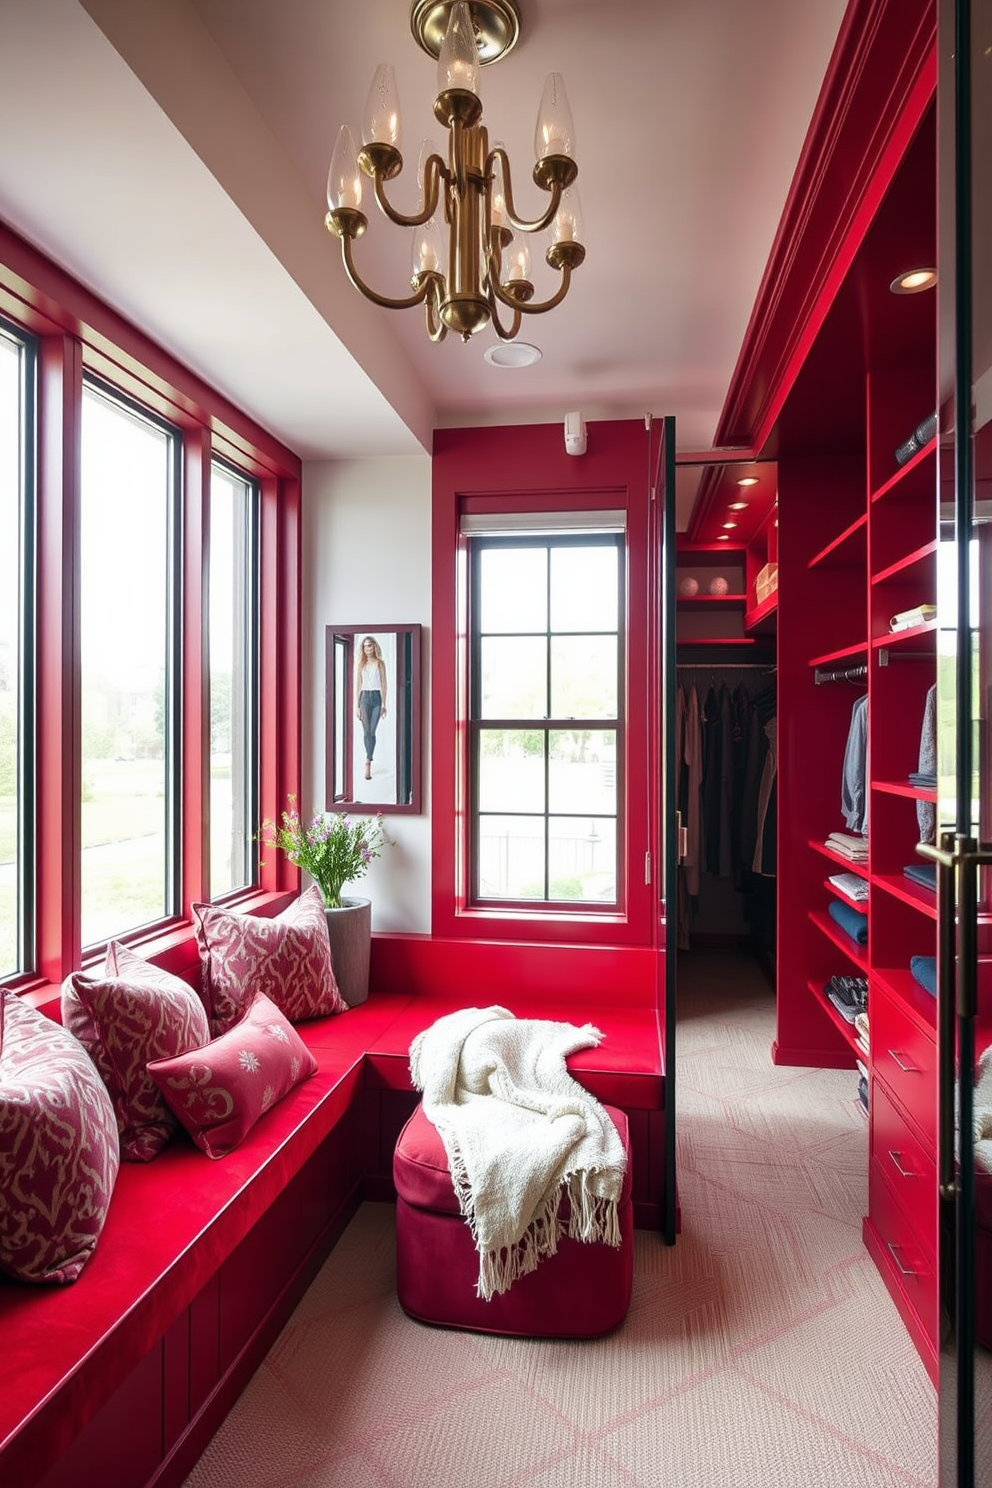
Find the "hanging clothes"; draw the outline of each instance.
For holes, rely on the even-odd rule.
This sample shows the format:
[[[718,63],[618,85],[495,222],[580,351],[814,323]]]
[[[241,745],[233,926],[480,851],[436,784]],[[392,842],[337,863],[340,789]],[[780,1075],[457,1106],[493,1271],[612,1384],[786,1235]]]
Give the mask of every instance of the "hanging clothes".
[[[932,685],[927,692],[921,734],[918,773],[928,781],[932,779],[936,786],[936,685]],[[921,842],[931,843],[935,840],[936,818],[936,806],[932,801],[917,801],[918,828]]]
[[[867,750],[868,738],[868,699],[866,693],[856,700],[852,712],[842,769],[841,807],[845,823],[849,830],[866,836],[868,831]]]
[[[696,686],[691,687],[686,711],[685,760],[687,771],[687,850],[685,860],[687,889],[690,896],[698,896],[700,867],[701,839],[702,740],[699,701]]]
[[[703,836],[701,866],[703,870],[715,874],[719,872],[720,836],[721,769],[722,751],[721,710],[717,689],[711,685],[708,689],[702,711],[703,757],[702,802],[702,826]]]
[[[763,726],[768,745],[763,766],[758,801],[756,846],[752,865],[754,872],[766,877],[776,876],[777,838],[777,719],[773,717]]]

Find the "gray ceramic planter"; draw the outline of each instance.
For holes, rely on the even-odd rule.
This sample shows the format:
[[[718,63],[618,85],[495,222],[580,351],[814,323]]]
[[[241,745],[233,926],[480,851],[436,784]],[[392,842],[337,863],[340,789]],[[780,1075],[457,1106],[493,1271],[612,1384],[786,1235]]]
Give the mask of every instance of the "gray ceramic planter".
[[[334,974],[343,998],[350,1007],[362,1003],[368,998],[371,930],[371,901],[367,899],[344,899],[340,908],[325,908]]]

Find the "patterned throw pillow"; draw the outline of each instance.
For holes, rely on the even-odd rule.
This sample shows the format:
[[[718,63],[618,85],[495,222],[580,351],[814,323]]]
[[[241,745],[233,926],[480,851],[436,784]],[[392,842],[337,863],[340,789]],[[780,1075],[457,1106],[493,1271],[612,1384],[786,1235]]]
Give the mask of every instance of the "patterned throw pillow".
[[[21,1281],[67,1283],[76,1279],[91,1256],[103,1228],[119,1166],[118,1130],[110,1097],[85,1050],[71,1033],[12,993],[0,993],[0,1269]]]
[[[210,1040],[210,1029],[201,998],[187,983],[142,958],[113,940],[108,947],[102,976],[93,977],[73,972],[62,986],[62,1021],[80,1041],[96,1065],[113,1102],[120,1134],[122,1159],[147,1162],[164,1148],[178,1124],[146,1069],[147,1061],[184,1053]]]
[[[197,1145],[212,1158],[222,1157],[239,1145],[257,1121],[291,1089],[316,1072],[317,1062],[293,1027],[264,994],[257,994],[245,1014],[235,1025],[202,1048],[177,1057],[150,1062],[147,1070]]]
[[[322,894],[311,885],[277,917],[265,918],[239,914],[203,902],[191,905],[203,972],[203,991],[214,1035],[232,1026],[258,991],[268,996],[292,1023],[347,1010],[334,975]]]

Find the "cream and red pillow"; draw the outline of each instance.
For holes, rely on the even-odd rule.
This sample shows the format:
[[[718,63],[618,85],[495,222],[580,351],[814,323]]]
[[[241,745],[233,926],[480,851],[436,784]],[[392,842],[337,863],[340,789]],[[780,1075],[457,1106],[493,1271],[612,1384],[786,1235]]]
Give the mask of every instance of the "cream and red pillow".
[[[113,941],[108,945],[103,974],[93,977],[80,973],[69,974],[62,986],[62,1022],[88,1051],[110,1095],[120,1133],[121,1157],[130,1161],[148,1161],[160,1152],[176,1129],[178,1123],[146,1069],[147,1061],[185,1053],[210,1040],[210,1028],[201,999],[187,983],[143,959],[123,945]]]
[[[9,992],[0,994],[0,1269],[21,1281],[67,1283],[76,1279],[93,1252],[104,1224],[119,1166],[118,1130],[113,1106],[97,1070],[78,1040],[60,1025]]]
[[[259,992],[236,1024],[200,1049],[179,1056],[149,1062],[148,1072],[195,1143],[211,1158],[220,1158],[230,1152],[242,1141],[257,1121],[294,1087],[315,1073],[318,1064],[296,1031],[270,999]]]
[[[347,1010],[334,975],[322,895],[316,886],[310,886],[279,915],[272,918],[250,916],[205,903],[192,904],[192,915],[201,959],[203,994],[214,1035],[229,1029],[259,991],[269,998],[292,1023]]]

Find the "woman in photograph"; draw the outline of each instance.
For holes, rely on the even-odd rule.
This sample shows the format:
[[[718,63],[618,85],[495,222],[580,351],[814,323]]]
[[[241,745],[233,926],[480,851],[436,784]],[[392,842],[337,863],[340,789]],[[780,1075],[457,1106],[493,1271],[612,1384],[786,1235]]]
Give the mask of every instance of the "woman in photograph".
[[[356,713],[362,724],[366,759],[364,773],[365,780],[371,779],[373,757],[379,720],[387,714],[387,684],[386,669],[380,646],[374,637],[367,635],[363,640],[356,656],[355,677]]]

